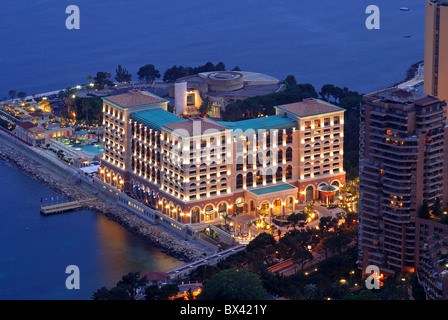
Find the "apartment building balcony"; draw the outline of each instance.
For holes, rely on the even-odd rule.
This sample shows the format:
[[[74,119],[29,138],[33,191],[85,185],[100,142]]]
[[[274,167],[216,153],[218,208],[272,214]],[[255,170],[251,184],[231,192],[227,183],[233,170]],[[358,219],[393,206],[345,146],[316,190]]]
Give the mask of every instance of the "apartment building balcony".
[[[378,229],[371,228],[370,226],[364,224],[359,227],[365,237],[366,236],[368,235],[368,238],[373,241],[378,241],[378,236],[379,232]]]
[[[383,211],[383,220],[386,222],[395,223],[399,223],[403,224],[411,222],[410,221],[410,214],[403,214],[399,213],[399,214],[392,212],[387,211]]]
[[[391,146],[391,144],[387,145],[381,146],[377,143],[373,143],[368,147],[374,152],[370,152],[371,157],[389,157],[395,160],[395,159],[400,161],[403,160],[413,159],[418,153],[417,149],[413,149],[405,146]]]

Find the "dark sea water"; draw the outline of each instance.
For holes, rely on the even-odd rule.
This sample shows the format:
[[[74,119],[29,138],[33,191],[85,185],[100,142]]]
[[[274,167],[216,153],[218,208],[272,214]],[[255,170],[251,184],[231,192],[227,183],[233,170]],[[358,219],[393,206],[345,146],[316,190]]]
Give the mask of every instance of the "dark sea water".
[[[89,210],[76,211],[50,216],[40,215],[40,198],[56,197],[56,193],[3,161],[0,162],[0,300],[32,299],[45,300],[90,299],[93,292],[103,286],[110,289],[126,274],[131,271],[139,271],[143,273],[150,271],[166,271],[182,265],[182,262],[161,252],[130,233],[114,221],[108,220],[105,216]],[[66,278],[70,275],[64,272],[69,265],[79,266],[80,276],[80,289],[68,290],[65,285]]]
[[[162,72],[174,65],[195,66],[223,61],[229,70],[238,65],[242,70],[266,73],[282,80],[292,73],[300,83],[311,82],[318,90],[325,82],[367,93],[402,81],[410,65],[423,59],[425,0],[213,0],[172,1],[154,0],[80,0],[70,1],[48,0],[2,0],[0,14],[0,97],[7,96],[10,88],[32,94],[54,90],[85,83],[88,75],[95,75],[97,71],[107,71],[115,75],[115,70],[119,63],[133,74],[133,80],[137,80],[136,72],[141,65],[152,63]],[[65,26],[66,6],[76,4],[80,10],[80,30],[68,30]],[[368,30],[365,26],[367,5],[377,5],[380,9],[380,30]],[[406,12],[399,9],[403,6],[411,9]],[[408,39],[402,35],[412,35]]]

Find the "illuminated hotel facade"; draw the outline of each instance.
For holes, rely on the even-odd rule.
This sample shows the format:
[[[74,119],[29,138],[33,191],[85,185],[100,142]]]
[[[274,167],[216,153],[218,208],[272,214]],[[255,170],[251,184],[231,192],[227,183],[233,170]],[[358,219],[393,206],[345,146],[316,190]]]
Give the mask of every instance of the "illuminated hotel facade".
[[[234,122],[215,121],[208,118],[184,118],[167,111],[168,101],[148,92],[137,91],[103,98],[104,126],[104,152],[98,178],[109,186],[137,200],[168,218],[179,223],[191,225],[212,222],[227,214],[247,213],[253,215],[291,213],[302,203],[315,199],[331,203],[340,186],[345,183],[345,173],[343,169],[344,110],[318,99],[307,99],[301,102],[274,107],[277,113],[271,116]]]

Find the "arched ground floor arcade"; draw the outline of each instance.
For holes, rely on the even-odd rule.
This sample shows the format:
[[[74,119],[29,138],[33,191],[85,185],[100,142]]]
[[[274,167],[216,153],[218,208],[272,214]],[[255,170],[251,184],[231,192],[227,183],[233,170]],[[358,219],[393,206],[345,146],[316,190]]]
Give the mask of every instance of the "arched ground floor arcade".
[[[157,211],[176,222],[193,225],[205,223],[213,223],[234,215],[248,214],[254,217],[267,216],[288,215],[298,210],[299,206],[313,200],[319,200],[323,203],[331,203],[338,195],[339,187],[345,183],[345,173],[317,179],[309,179],[292,183],[281,183],[260,187],[242,190],[234,193],[197,200],[184,201],[173,195],[159,189],[158,185],[153,184],[140,176],[121,171],[110,165],[102,163],[99,173],[100,180],[133,198],[152,209]]]

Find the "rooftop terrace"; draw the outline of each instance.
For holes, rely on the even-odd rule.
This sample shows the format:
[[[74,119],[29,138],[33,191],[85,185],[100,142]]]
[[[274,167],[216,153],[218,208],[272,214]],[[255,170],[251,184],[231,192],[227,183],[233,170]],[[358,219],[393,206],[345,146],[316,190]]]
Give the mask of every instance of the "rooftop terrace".
[[[345,111],[344,109],[319,99],[309,98],[304,100],[300,102],[293,103],[277,106],[275,106],[276,109],[280,109],[280,111],[285,111],[299,117],[307,117],[322,114]]]
[[[160,108],[156,108],[154,109],[145,110],[137,112],[131,114],[131,118],[152,128],[160,131],[162,126],[169,124],[188,121],[172,113]]]
[[[130,91],[125,93],[112,96],[105,97],[102,99],[111,102],[121,107],[126,108],[134,107],[138,106],[142,106],[157,103],[166,102],[168,101],[158,96],[147,91],[140,91],[136,90],[134,91]]]
[[[256,131],[260,129],[264,129],[268,130],[273,129],[283,129],[295,127],[297,126],[297,121],[293,119],[286,117],[282,115],[274,115],[272,116],[262,117],[251,119],[232,122],[220,121],[215,121],[224,126],[233,130],[237,130],[239,129],[243,131],[249,130],[251,129]]]
[[[196,118],[190,118],[185,121],[178,121],[174,123],[165,124],[163,127],[171,131],[175,131],[178,134],[184,136],[193,136],[201,134],[215,133],[223,131],[228,130],[228,128],[210,119],[206,118],[194,117]]]

